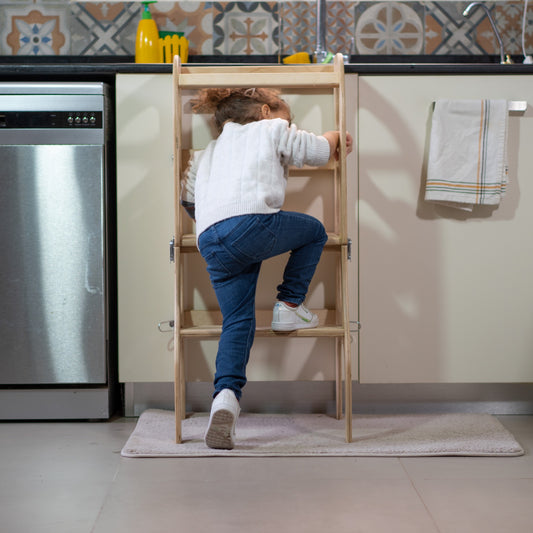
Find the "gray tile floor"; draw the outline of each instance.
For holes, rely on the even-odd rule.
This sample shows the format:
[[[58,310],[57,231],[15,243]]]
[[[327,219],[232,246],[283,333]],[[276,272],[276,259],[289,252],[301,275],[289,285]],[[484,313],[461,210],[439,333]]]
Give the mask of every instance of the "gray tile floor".
[[[533,415],[499,417],[526,450],[526,456],[511,458],[247,458],[167,459],[126,459],[119,453],[135,425],[136,419],[121,418],[105,423],[78,422],[0,423],[0,531],[8,533],[157,533],[161,532],[238,533],[288,532],[375,533],[532,533],[533,526]]]

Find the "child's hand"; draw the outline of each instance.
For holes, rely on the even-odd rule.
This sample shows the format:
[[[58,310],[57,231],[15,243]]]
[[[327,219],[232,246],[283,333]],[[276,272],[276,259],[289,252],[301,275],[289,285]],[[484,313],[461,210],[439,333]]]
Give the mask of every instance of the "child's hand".
[[[338,131],[330,131],[323,134],[323,135],[328,141],[330,145],[330,152],[331,156],[338,160],[340,155],[339,146],[340,135]],[[346,136],[346,153],[347,155],[352,152],[353,146],[353,139],[351,135],[347,131]]]
[[[346,153],[347,155],[351,153],[353,148],[353,139],[350,133],[348,132],[346,132]]]

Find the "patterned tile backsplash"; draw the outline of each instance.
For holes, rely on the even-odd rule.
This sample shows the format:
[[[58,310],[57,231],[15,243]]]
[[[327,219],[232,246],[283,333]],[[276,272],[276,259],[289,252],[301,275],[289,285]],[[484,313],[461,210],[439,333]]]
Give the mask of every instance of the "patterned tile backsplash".
[[[461,14],[468,2],[414,2],[333,0],[327,2],[327,25],[326,44],[329,51],[367,55],[469,55],[499,54],[498,44],[484,10],[476,9],[467,19]],[[278,2],[159,2],[151,6],[151,11],[160,31],[182,31],[189,40],[189,55],[286,55],[301,51],[312,53],[316,45],[316,1],[298,1]],[[71,2],[48,0],[0,0],[0,56],[66,55],[75,56],[134,55],[136,30],[142,7],[138,2]],[[522,53],[521,33],[524,2],[487,2],[503,40],[506,54]],[[527,54],[533,54],[533,1],[528,9],[525,42]]]

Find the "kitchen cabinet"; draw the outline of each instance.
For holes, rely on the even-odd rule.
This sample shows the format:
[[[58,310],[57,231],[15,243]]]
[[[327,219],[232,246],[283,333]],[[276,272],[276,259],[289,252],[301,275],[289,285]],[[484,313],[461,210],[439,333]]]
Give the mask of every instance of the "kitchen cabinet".
[[[351,320],[361,322],[359,341],[352,344],[358,356],[361,383],[488,383],[533,381],[533,282],[533,247],[530,235],[533,227],[533,180],[529,174],[533,164],[533,113],[531,100],[526,112],[509,117],[509,154],[510,180],[507,193],[498,208],[477,208],[472,215],[424,202],[423,194],[433,102],[440,98],[503,98],[526,101],[533,92],[533,78],[529,75],[386,75],[346,75],[348,130],[356,134],[357,157],[348,157],[349,195],[349,235],[353,240],[350,292]],[[171,382],[173,378],[173,333],[166,323],[158,330],[158,323],[173,319],[173,266],[169,261],[169,242],[173,234],[171,76],[167,74],[117,74],[117,149],[119,337],[119,369],[121,382]],[[334,369],[325,367],[320,353],[331,348],[324,340],[289,339],[272,353],[268,339],[257,339],[249,369],[250,380],[334,379]],[[295,99],[291,101],[299,126],[312,130],[329,127],[328,112],[317,95],[313,102]],[[199,355],[187,367],[188,381],[211,381],[217,341],[191,341]],[[327,211],[324,199],[315,200],[305,177],[294,179],[288,196],[307,208]],[[195,305],[211,306],[215,300],[202,264],[191,260],[189,268],[204,289],[190,292]],[[329,296],[328,286],[318,283],[310,292],[310,306],[321,306]],[[262,283],[272,284],[283,259],[264,268]],[[267,308],[273,295],[269,291],[258,293],[258,305]],[[200,143],[203,135],[201,125],[194,124],[195,139]],[[326,255],[322,268],[332,268]]]
[[[532,75],[432,76],[385,75],[359,77],[358,143],[359,157],[359,309],[362,326],[359,341],[360,382],[365,383],[460,383],[529,382],[533,381],[533,214],[533,99],[533,79]],[[433,102],[440,98],[529,100],[527,112],[509,116],[509,183],[507,193],[499,207],[478,207],[470,214],[425,202],[423,197]]]
[[[117,183],[119,378],[121,382],[171,382],[174,378],[173,355],[173,335],[168,323],[157,325],[173,319],[173,265],[169,261],[169,245],[174,227],[172,141],[172,76],[167,74],[118,74],[116,82],[117,106]],[[249,380],[335,380],[334,358],[322,356],[326,351],[334,350],[332,338],[298,338],[274,339],[257,338],[248,369]],[[289,179],[286,208],[303,210],[324,219],[326,225],[333,223],[333,199],[312,183],[323,181],[330,190],[329,177],[311,183],[309,177],[301,172]],[[317,91],[302,96],[289,90],[285,96],[291,106],[298,127],[319,133],[333,127],[331,96]],[[186,304],[197,309],[211,309],[217,304],[200,254],[188,254],[186,267],[189,284],[186,293]],[[322,280],[335,278],[336,260],[332,253],[325,251],[308,296],[307,305],[312,308],[335,307],[335,286]],[[191,340],[187,344],[195,357],[189,357],[186,372],[187,381],[212,381],[217,340]],[[264,262],[258,285],[257,306],[264,309],[272,307],[275,299],[275,287],[279,282],[286,257],[280,257]],[[356,158],[352,154],[347,160],[348,188],[348,236],[354,239],[356,232]],[[356,76],[346,76],[347,130],[355,133]],[[209,141],[208,125],[201,116],[190,115],[191,140],[196,148]],[[356,250],[352,250],[349,276],[351,319],[356,321],[357,287]],[[356,345],[353,341],[351,348],[355,360]]]
[[[160,333],[158,323],[173,319],[173,267],[169,261],[169,244],[173,230],[173,171],[172,150],[171,75],[121,74],[116,78],[117,156],[117,221],[119,382],[154,382],[172,380],[173,372],[172,332],[165,323],[166,333]]]

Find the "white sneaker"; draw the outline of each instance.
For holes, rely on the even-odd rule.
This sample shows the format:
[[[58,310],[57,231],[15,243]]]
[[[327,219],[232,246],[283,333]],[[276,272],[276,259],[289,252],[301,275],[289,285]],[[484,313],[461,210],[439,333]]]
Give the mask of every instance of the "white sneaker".
[[[213,399],[208,427],[205,436],[205,442],[208,447],[216,449],[231,449],[234,447],[235,425],[240,412],[240,408],[239,403],[233,391],[229,389],[224,389]]]
[[[307,328],[313,328],[318,326],[318,316],[310,311],[302,304],[295,308],[289,307],[285,303],[278,301],[275,305],[273,311],[273,318],[271,326],[273,331],[290,331]]]

